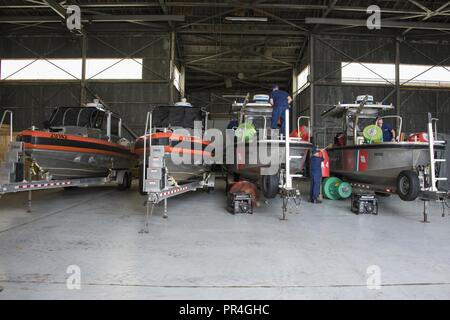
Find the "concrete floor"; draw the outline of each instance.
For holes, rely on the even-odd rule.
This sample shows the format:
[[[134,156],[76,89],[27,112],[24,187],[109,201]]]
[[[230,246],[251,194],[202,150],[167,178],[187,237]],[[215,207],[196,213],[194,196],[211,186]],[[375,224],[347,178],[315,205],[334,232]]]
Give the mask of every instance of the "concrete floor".
[[[225,197],[222,189],[211,195],[201,191],[180,196],[169,202],[169,220],[161,219],[161,207],[151,220],[149,235],[137,233],[143,227],[144,215],[143,199],[135,190],[120,192],[110,186],[69,191],[55,190],[34,193],[34,209],[32,213],[25,213],[26,194],[7,195],[0,200],[0,288],[0,299],[290,299],[450,299],[450,217],[441,218],[441,206],[430,204],[430,224],[420,223],[422,207],[420,202],[406,203],[394,198],[382,198],[380,216],[358,216],[349,212],[349,201],[325,201],[321,206],[303,202],[298,214],[291,214],[288,221],[279,221],[281,204],[279,198],[268,205],[264,204],[252,215],[231,215],[225,211]],[[78,265],[81,271],[81,290],[68,290],[66,286],[68,265]],[[366,285],[368,276],[367,267],[377,264],[381,271],[381,290],[369,290]]]

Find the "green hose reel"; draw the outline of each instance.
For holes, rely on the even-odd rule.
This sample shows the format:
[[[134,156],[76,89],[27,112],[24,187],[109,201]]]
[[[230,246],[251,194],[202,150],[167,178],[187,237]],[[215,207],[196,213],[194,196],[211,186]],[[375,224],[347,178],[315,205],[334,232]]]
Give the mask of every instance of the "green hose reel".
[[[247,142],[251,140],[256,134],[257,132],[254,125],[253,124],[249,122],[246,122],[239,125],[235,132],[235,135],[240,139]]]
[[[323,193],[326,198],[331,200],[335,200],[346,199],[350,197],[352,193],[352,188],[351,186],[348,182],[344,182],[340,179],[336,177],[332,177],[325,179],[323,185]]]
[[[365,127],[363,131],[363,136],[367,144],[368,143],[378,143],[383,142],[383,135],[382,130],[379,126],[375,125],[370,125],[366,127]]]

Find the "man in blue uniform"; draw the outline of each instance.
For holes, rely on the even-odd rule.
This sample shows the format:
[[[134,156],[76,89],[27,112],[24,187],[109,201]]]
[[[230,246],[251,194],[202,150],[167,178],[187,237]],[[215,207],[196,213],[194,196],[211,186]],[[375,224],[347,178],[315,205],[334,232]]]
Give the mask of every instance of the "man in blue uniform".
[[[270,95],[270,103],[272,104],[273,112],[272,110],[271,128],[274,129],[278,128],[278,121],[281,117],[281,130],[280,130],[283,135],[286,135],[285,128],[285,112],[291,103],[292,99],[286,91],[280,90],[278,85],[274,85],[272,88],[272,91]]]
[[[310,179],[311,183],[310,188],[310,202],[315,203],[322,203],[318,198],[320,193],[322,173],[322,163],[324,160],[322,153],[315,145],[311,150],[310,165]]]
[[[388,142],[395,141],[395,131],[389,123],[384,123],[383,118],[377,118],[376,124],[382,129],[383,137],[383,142]]]
[[[227,129],[236,129],[239,125],[239,123],[237,119],[231,119],[227,126]]]

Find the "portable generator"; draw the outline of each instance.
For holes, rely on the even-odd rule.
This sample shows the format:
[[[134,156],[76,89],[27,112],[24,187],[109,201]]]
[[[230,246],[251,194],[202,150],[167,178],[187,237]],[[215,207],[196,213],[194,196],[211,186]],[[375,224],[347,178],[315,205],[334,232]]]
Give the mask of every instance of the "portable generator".
[[[357,214],[370,214],[377,215],[378,213],[378,204],[376,196],[372,194],[353,194],[351,200],[351,211]]]
[[[252,202],[252,197],[250,193],[238,192],[230,192],[228,195],[227,207],[229,212],[233,214],[251,214],[253,213]]]

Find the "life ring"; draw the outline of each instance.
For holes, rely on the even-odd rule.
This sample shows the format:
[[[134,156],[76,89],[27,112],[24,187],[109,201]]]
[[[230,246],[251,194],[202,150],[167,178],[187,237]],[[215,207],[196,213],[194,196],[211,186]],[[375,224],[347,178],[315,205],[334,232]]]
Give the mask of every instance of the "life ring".
[[[409,134],[408,141],[411,142],[429,142],[428,135],[426,132],[421,132],[419,133],[414,133],[410,135]]]

